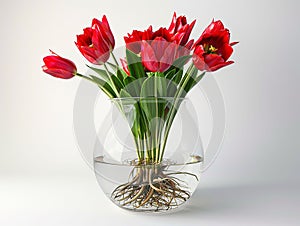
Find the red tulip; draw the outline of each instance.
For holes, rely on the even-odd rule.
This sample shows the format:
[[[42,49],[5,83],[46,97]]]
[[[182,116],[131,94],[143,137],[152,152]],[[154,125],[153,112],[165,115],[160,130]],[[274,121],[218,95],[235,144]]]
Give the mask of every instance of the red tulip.
[[[96,20],[98,19],[93,19],[92,26],[84,29],[84,33],[80,35],[77,35],[77,41],[75,43],[79,50],[86,59],[90,62],[94,64],[103,64],[108,60],[110,53],[113,49],[115,45],[114,37],[110,29],[106,16],[103,16],[102,21]]]
[[[126,48],[137,54],[138,54],[142,51],[141,50],[142,41],[149,41],[154,40],[154,39],[159,37],[162,38],[167,41],[170,42],[172,41],[172,36],[169,31],[165,28],[162,27],[157,30],[158,31],[153,32],[152,27],[151,25],[147,30],[143,31],[134,30],[132,33],[133,34],[128,34],[128,36],[124,38],[126,44]]]
[[[190,34],[196,21],[194,20],[191,24],[187,24],[187,21],[185,16],[176,17],[176,13],[174,13],[173,18],[171,24],[168,29],[163,27],[159,28],[157,31],[153,31],[152,26],[150,26],[147,30],[143,31],[134,30],[131,35],[128,33],[124,38],[126,44],[126,48],[137,54],[141,52],[142,41],[148,41],[153,40],[158,37],[164,38],[167,42],[174,42],[179,45],[185,46],[185,48],[190,50],[194,42],[188,42]]]
[[[172,20],[170,25],[168,29],[168,31],[174,34],[185,25],[187,24],[187,21],[185,16],[179,16],[177,19],[176,12],[174,12]]]
[[[150,43],[146,41],[142,41],[141,52],[142,63],[146,69],[152,72],[163,72],[169,68],[172,64],[174,60],[176,53],[177,45],[174,43],[167,42],[164,38],[160,37],[158,37],[151,41]]]
[[[172,35],[166,28],[160,27],[159,29],[152,34],[151,40],[153,40],[157,38],[162,38],[166,41],[168,42],[172,42],[173,41],[172,36]]]
[[[195,65],[199,70],[214,71],[218,69],[228,65],[234,63],[233,61],[227,61],[231,55],[233,51],[232,45],[236,44],[238,42],[229,43],[230,35],[229,30],[225,28],[223,24],[220,20],[216,21],[213,20],[211,24],[207,27],[198,40],[195,42],[194,47],[195,48],[193,56],[193,61]]]
[[[115,42],[114,37],[111,31],[109,24],[105,15],[104,15],[102,19],[102,21],[97,20],[99,19],[94,18],[92,22],[92,26],[99,30],[103,38],[109,46],[111,51],[113,50],[115,46]]]
[[[50,52],[54,55],[47,56],[43,58],[43,60],[45,64],[42,68],[44,72],[58,78],[67,79],[69,79],[75,76],[77,72],[77,69],[75,64],[71,61],[67,59],[61,57],[50,50]]]
[[[172,39],[175,40],[176,43],[183,46],[188,42],[190,35],[196,21],[195,19],[191,24],[188,24],[185,16],[180,16],[177,18],[175,11],[173,17],[173,18],[168,30],[173,37]]]
[[[126,44],[126,48],[137,54],[139,54],[141,50],[141,41],[144,40],[151,40],[153,35],[152,26],[148,26],[150,27],[146,30],[144,31],[133,30],[132,34],[129,34],[128,32],[127,38],[125,35],[124,40]]]

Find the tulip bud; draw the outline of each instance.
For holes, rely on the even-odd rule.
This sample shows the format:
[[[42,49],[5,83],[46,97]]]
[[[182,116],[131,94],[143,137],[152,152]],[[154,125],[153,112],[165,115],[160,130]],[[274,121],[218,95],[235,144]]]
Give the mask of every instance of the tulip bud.
[[[58,78],[67,79],[69,79],[75,76],[77,72],[77,70],[76,65],[71,61],[67,59],[61,57],[52,51],[50,49],[50,52],[54,55],[47,56],[43,58],[43,60],[45,64],[42,68],[44,72]]]

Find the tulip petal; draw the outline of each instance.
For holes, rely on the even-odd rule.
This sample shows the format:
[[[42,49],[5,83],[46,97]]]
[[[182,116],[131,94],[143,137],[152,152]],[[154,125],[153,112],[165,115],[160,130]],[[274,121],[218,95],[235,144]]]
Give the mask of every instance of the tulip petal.
[[[115,44],[114,36],[113,35],[110,28],[108,21],[105,15],[104,15],[102,19],[102,26],[100,26],[100,30],[103,35],[107,41],[108,41],[111,46],[112,50],[114,48]]]
[[[122,65],[123,70],[125,71],[128,76],[130,76],[130,73],[128,68],[127,61],[124,59],[120,58],[120,61]]]
[[[172,37],[169,31],[165,28],[161,27],[160,29],[153,33],[152,38],[153,39],[155,39],[157,37],[161,37],[165,39],[166,41],[170,42],[172,41]]]
[[[76,68],[75,64],[71,61],[67,59],[63,58],[59,56],[47,56],[43,58],[43,60],[45,64],[48,68],[52,68],[67,69],[73,70],[73,68]]]
[[[75,74],[73,74],[68,71],[66,71],[62,69],[47,69],[49,70],[44,70],[44,72],[53,76],[54,77],[64,79],[69,79],[75,76],[73,75]]]
[[[208,69],[210,70],[207,71],[212,71],[210,72],[215,71],[223,67],[231,64],[235,62],[233,61],[227,61],[229,62],[225,62],[214,66]]]
[[[202,46],[197,46],[195,50],[193,56],[193,62],[196,67],[201,71],[204,71],[206,67],[205,68],[205,63],[203,55],[205,52]]]
[[[146,41],[143,41],[141,47],[141,52],[142,62],[145,67],[150,71],[154,72],[158,70],[158,62],[153,49],[152,48]]]
[[[192,30],[196,22],[196,20],[194,20],[191,24],[186,27],[188,28],[184,31],[184,35],[180,43],[180,45],[185,45],[187,42],[190,36]]]
[[[174,33],[176,25],[176,20],[177,22],[176,16],[176,12],[174,12],[171,23],[168,29],[169,32]]]
[[[186,25],[187,25],[186,17],[185,16],[181,16],[177,18],[176,24],[174,32],[176,33]]]
[[[169,44],[165,39],[161,37],[159,37],[155,38],[151,43],[151,46],[155,54],[156,58],[157,59],[161,59],[164,54],[165,50],[168,46]]]
[[[230,45],[226,44],[224,45],[219,49],[218,54],[220,54],[224,60],[225,61],[230,57],[233,51],[233,49]]]
[[[170,43],[167,47],[164,52],[164,54],[160,60],[160,64],[159,69],[160,72],[163,72],[169,68],[172,64],[174,60],[175,54],[177,49],[177,45],[174,43]]]
[[[93,64],[97,64],[97,57],[94,51],[90,48],[86,46],[82,46],[78,47],[79,49],[79,50],[86,59]]]
[[[192,46],[193,46],[194,40],[193,39],[189,41],[185,46],[186,49],[191,50]]]
[[[237,40],[236,42],[234,42],[230,43],[231,46],[235,45],[239,43]]]
[[[224,63],[224,59],[220,56],[216,54],[205,54],[204,57],[205,62],[207,66],[207,70],[208,69],[216,65]]]

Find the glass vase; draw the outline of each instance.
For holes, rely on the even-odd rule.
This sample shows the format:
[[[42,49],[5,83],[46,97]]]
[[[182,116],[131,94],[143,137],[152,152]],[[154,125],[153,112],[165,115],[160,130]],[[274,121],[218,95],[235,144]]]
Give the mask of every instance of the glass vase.
[[[141,212],[162,212],[174,210],[184,205],[191,197],[199,183],[203,157],[203,150],[197,116],[191,102],[186,98],[160,97],[127,97],[111,99],[111,109],[100,128],[99,135],[100,145],[94,150],[94,168],[96,177],[100,186],[109,199],[118,206],[127,210]]]

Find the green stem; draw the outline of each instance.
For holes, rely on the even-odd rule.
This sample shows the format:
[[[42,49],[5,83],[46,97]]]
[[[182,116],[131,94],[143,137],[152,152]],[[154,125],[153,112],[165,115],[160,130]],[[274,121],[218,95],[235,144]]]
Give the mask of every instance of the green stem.
[[[145,133],[143,137],[144,146],[144,150],[146,154],[146,163],[148,164],[150,163],[152,158],[150,150],[148,148],[147,141],[147,137]]]
[[[118,61],[117,61],[115,56],[113,52],[111,52],[111,54],[113,58],[113,59],[117,66],[119,66]]]
[[[155,73],[154,87],[155,95],[155,123],[154,121],[155,125],[155,139],[154,137],[155,141],[154,143],[155,145],[155,162],[159,161],[158,160],[159,153],[160,151],[158,147],[158,133],[157,129],[158,131],[157,125],[158,121],[157,123],[158,117],[158,102],[157,85],[157,73]]]
[[[170,131],[173,120],[174,119],[176,115],[176,111],[177,111],[180,105],[179,101],[184,89],[188,82],[190,78],[191,72],[195,66],[192,64],[188,69],[183,79],[181,80],[179,84],[179,88],[176,92],[174,96],[174,103],[171,108],[169,117],[168,118],[166,121],[166,128],[163,141],[162,150],[159,161],[163,161],[162,160],[164,153],[168,136],[168,135]]]
[[[112,85],[112,88],[117,96],[118,97],[120,97],[119,93],[114,83],[114,82],[111,77],[110,74],[108,67],[107,68],[106,64],[103,64],[108,77],[109,77],[109,79]]]
[[[86,76],[79,73],[76,73],[76,76],[80,77],[92,82],[98,86],[109,98],[113,98],[114,97],[110,94],[111,93],[104,88],[104,87],[99,84],[94,80]]]
[[[139,115],[139,130],[137,131],[132,131],[133,135],[136,136],[138,146],[137,147],[136,145],[139,158],[139,161],[142,162],[145,160],[145,151],[146,153],[146,161],[148,161],[148,159],[152,159],[152,156],[151,149],[148,148],[149,146],[146,139],[151,136],[150,135],[148,124],[147,117],[143,111],[142,107],[141,107],[139,102],[138,101],[135,105],[136,115]]]
[[[90,81],[98,85],[99,85],[97,82],[90,78],[86,76],[79,73],[75,73],[77,74],[75,75]]]

